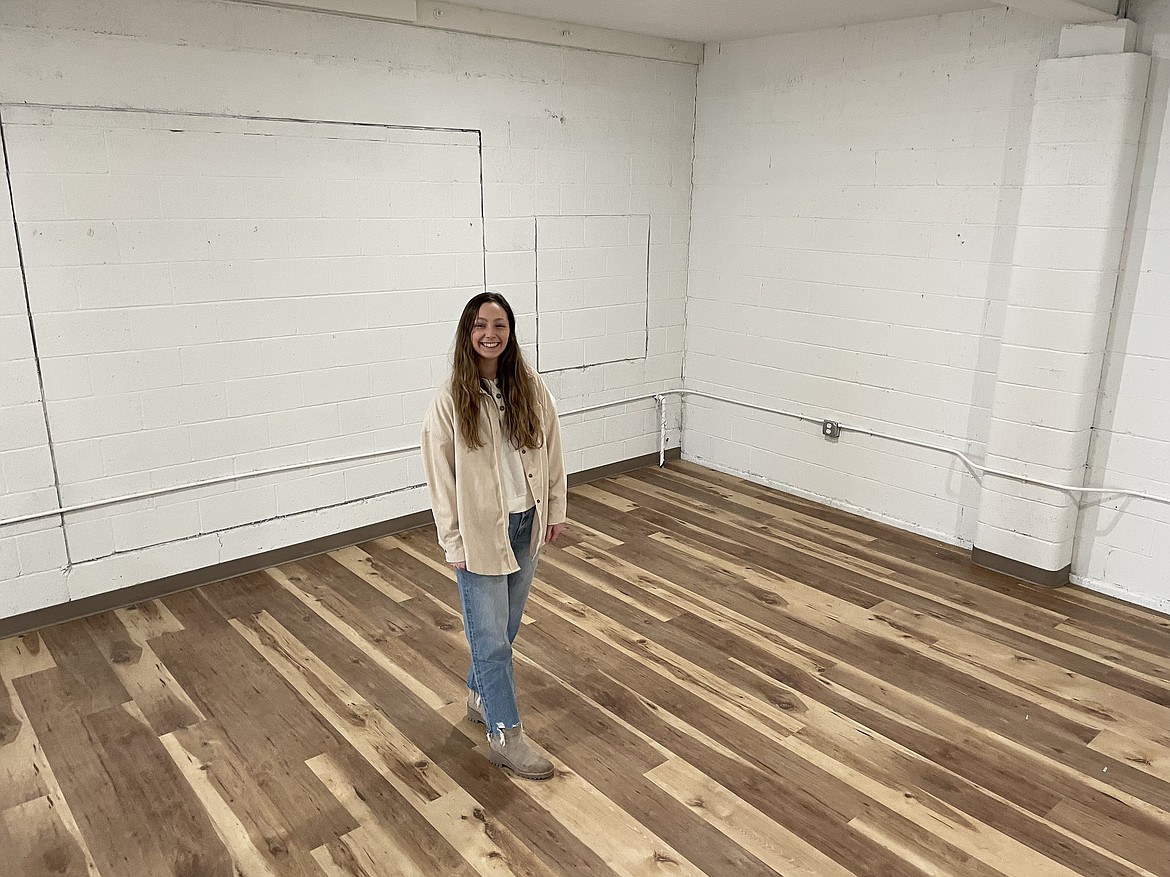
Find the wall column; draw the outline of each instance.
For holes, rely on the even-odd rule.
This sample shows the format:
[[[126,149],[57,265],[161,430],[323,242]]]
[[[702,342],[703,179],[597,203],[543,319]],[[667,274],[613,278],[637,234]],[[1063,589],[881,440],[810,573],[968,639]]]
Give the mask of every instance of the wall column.
[[[1150,57],[1133,53],[1135,27],[1130,21],[1068,26],[1062,33],[1059,57],[1039,63],[1029,143],[986,456],[988,466],[1056,483],[1082,486],[1121,256],[1150,69]],[[1061,585],[1069,580],[1079,496],[988,475],[983,480],[973,558],[976,562],[1040,584]]]

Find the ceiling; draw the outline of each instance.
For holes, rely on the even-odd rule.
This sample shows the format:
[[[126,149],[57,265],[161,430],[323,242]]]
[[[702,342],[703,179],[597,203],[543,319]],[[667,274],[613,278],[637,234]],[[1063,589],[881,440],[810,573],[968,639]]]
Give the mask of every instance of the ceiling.
[[[1117,9],[1116,0],[925,0],[587,0],[455,0],[460,4],[482,9],[698,43],[718,42],[781,33],[788,33],[1010,5],[1019,10],[1067,22],[1109,19]]]
[[[1000,6],[993,0],[810,0],[592,0],[584,3],[579,0],[456,0],[483,9],[701,43],[723,41],[770,34],[803,31],[876,21],[890,20]]]

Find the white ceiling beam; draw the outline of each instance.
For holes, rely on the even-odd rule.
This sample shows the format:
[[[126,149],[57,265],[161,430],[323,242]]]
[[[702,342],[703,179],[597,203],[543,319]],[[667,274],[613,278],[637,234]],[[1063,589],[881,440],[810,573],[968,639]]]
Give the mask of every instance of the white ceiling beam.
[[[434,0],[417,0],[418,18],[417,25],[544,44],[569,47],[697,65],[703,60],[703,44],[638,34],[629,32],[510,13],[497,12]]]
[[[379,20],[410,23],[415,23],[417,19],[417,0],[242,0],[257,5],[265,5]]]
[[[238,2],[402,23],[411,25],[542,44],[567,47],[695,65],[702,64],[704,44],[521,15],[491,11],[434,0],[234,0]]]
[[[1117,20],[1116,12],[1118,7],[1116,0],[1014,0],[1010,2],[1003,0],[996,0],[999,5],[1006,6],[1038,17],[1050,19],[1061,24],[1082,24]]]

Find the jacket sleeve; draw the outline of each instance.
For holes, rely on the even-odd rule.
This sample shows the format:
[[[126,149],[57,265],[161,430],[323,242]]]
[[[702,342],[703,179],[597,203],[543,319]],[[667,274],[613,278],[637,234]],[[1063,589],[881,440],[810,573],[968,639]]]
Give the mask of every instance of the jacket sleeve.
[[[551,525],[564,523],[567,518],[567,480],[559,421],[555,400],[541,380],[545,398],[544,412],[545,416],[544,430],[547,449],[549,487],[548,498],[547,523]]]
[[[459,525],[455,478],[455,427],[453,406],[446,406],[437,398],[424,419],[421,441],[422,455],[439,543],[443,549],[448,563],[465,562],[466,557]]]

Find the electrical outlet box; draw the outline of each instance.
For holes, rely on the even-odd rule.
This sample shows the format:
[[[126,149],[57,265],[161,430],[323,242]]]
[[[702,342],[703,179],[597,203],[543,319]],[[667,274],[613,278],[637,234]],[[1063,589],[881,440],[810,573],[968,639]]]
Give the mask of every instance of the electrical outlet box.
[[[828,439],[837,439],[840,435],[841,428],[838,422],[830,420],[824,420],[822,423],[822,434]]]

